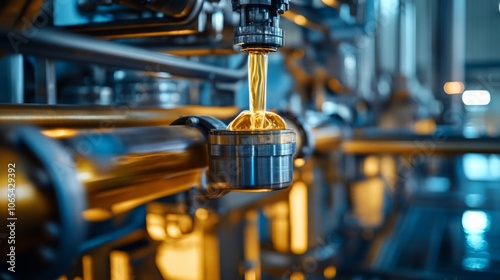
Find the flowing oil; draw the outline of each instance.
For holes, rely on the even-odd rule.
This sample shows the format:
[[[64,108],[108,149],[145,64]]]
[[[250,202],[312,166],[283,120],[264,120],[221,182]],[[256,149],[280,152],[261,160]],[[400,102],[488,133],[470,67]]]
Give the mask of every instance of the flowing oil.
[[[261,50],[250,50],[248,53],[248,72],[249,94],[249,110],[244,111],[228,125],[227,130],[236,131],[247,130],[279,130],[286,129],[286,125],[283,119],[278,115],[272,112],[267,112],[266,109],[267,73],[268,67],[268,52]]]

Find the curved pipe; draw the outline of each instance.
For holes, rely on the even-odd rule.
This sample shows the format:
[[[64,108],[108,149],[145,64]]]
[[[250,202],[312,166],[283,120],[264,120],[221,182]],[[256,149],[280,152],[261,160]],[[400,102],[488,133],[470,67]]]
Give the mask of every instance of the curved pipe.
[[[71,61],[109,66],[115,68],[123,68],[154,72],[165,72],[181,77],[215,80],[219,82],[237,82],[247,77],[247,69],[227,69],[190,61],[173,56],[146,50],[139,48],[106,41],[99,40],[89,37],[52,30],[44,29],[38,29],[32,33],[25,31],[0,29],[0,47],[9,51],[16,53],[28,54],[56,59],[63,59]]]
[[[117,20],[110,22],[83,24],[85,25],[65,26],[69,31],[97,37],[111,39],[147,37],[198,33],[200,23],[197,22],[203,9],[204,0],[178,1],[152,1],[148,4],[144,1],[124,0],[114,0],[119,4],[126,5],[141,10],[148,9],[165,14],[168,17],[137,20]]]

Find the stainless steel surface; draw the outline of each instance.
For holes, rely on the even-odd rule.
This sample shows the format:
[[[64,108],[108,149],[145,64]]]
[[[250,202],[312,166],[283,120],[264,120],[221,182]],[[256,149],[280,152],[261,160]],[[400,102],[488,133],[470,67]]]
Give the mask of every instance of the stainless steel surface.
[[[327,153],[336,150],[340,147],[346,136],[344,134],[341,127],[333,125],[331,126],[321,127],[317,127],[312,129],[312,139],[314,139],[314,151],[321,153]]]
[[[216,107],[198,106],[194,105],[174,108],[170,109],[150,108],[143,108],[135,109],[122,106],[117,107],[99,106],[64,105],[24,105],[0,104],[0,124],[28,124],[35,125],[46,128],[85,128],[108,129],[116,127],[149,126],[168,125],[177,119],[181,116],[192,115],[205,115],[223,119],[230,118],[238,114],[239,109],[236,107]]]
[[[500,139],[496,137],[467,138],[457,135],[453,136],[448,133],[439,132],[429,135],[424,135],[414,134],[403,131],[386,132],[380,131],[378,132],[369,132],[365,135],[354,136],[353,139],[343,141],[341,146],[343,151],[348,154],[404,154],[414,156],[424,156],[426,157],[438,155],[457,155],[469,153],[500,153]]]
[[[222,190],[263,191],[279,190],[290,186],[293,180],[293,156],[295,152],[295,132],[291,130],[245,131],[212,130],[209,135],[209,180],[211,187]]]
[[[275,51],[284,45],[284,31],[279,27],[280,15],[289,10],[289,0],[266,1],[252,0],[236,0],[232,1],[234,10],[239,12],[240,16],[239,26],[235,29],[234,38],[234,44],[240,46],[243,50],[254,49],[266,49],[270,51]]]
[[[202,133],[197,129],[184,126],[173,126],[169,127],[126,128],[107,131],[97,131],[86,133],[64,140],[68,148],[75,153],[77,173],[87,194],[89,208],[99,207],[119,212],[132,208],[157,198],[177,193],[199,185],[203,170],[208,164],[206,148],[206,140]]]
[[[95,208],[101,208],[110,213],[119,213],[158,198],[181,192],[200,185],[202,174],[208,165],[206,140],[203,134],[197,129],[185,126],[126,128],[105,130],[75,131],[76,135],[59,139],[59,137],[49,140],[38,132],[36,137],[41,137],[55,145],[64,147],[66,153],[65,157],[68,163],[62,162],[57,158],[52,159],[54,168],[74,172],[86,195],[86,204],[88,209]],[[20,182],[27,181],[26,187],[35,186],[31,191],[34,195],[25,197],[33,203],[38,200],[43,201],[47,199],[35,194],[39,190],[44,189],[44,176],[48,176],[43,170],[39,170],[41,174],[30,175],[25,174],[31,161],[36,160],[37,152],[31,157],[20,157],[16,164],[26,167],[18,170]],[[40,180],[33,182],[33,178],[37,179],[42,176]],[[38,150],[43,150],[43,146],[37,147]]]

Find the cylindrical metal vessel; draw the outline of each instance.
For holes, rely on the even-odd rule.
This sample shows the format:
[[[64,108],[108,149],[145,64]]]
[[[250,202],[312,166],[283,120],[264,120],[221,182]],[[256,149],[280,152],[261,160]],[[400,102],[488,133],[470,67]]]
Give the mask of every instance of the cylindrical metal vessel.
[[[240,131],[212,130],[209,135],[209,181],[211,187],[222,190],[241,191],[267,191],[283,189],[291,185],[293,177],[293,158],[296,148],[296,136],[294,130],[286,130],[250,131]]]

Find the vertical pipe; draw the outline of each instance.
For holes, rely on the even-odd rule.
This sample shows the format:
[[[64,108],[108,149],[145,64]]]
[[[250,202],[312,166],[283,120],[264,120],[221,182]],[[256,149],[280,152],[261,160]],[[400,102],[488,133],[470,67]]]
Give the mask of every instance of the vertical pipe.
[[[399,25],[399,34],[398,38],[399,42],[398,51],[398,73],[407,78],[412,78],[415,76],[416,64],[416,25],[415,8],[413,2],[408,0],[401,0],[400,4]]]
[[[36,64],[35,81],[36,85],[35,89],[36,99],[37,103],[45,103],[51,105],[56,104],[56,81],[55,64],[54,60],[42,58],[36,60]]]
[[[1,60],[0,67],[0,84],[1,88],[5,90],[4,96],[0,97],[0,102],[11,103],[19,104],[24,102],[24,77],[23,56],[20,54],[11,54],[6,56]]]
[[[456,128],[460,127],[461,123],[461,114],[462,108],[460,95],[446,95],[443,90],[443,86],[446,82],[451,81],[464,82],[465,78],[465,31],[466,26],[465,22],[466,16],[466,4],[465,0],[445,0],[439,1],[438,12],[438,30],[439,34],[438,39],[440,61],[439,62],[440,77],[436,86],[436,91],[440,93],[438,97],[444,104],[445,111],[443,115],[443,122],[451,124]]]

